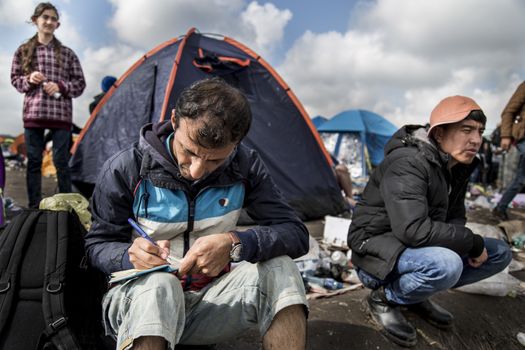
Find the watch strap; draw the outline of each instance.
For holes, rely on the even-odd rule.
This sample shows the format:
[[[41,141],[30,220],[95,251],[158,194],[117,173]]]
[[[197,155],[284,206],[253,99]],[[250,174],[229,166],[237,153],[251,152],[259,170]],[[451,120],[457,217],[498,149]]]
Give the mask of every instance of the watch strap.
[[[236,245],[241,243],[241,242],[236,232],[230,231],[229,233],[228,231],[231,240],[232,242],[232,247],[234,247]]]

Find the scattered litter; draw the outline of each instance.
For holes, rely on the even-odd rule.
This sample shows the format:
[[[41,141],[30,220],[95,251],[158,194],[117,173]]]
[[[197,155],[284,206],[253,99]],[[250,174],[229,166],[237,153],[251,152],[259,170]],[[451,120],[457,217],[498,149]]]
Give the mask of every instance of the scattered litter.
[[[294,260],[301,274],[307,290],[309,298],[325,297],[340,294],[355,289],[354,286],[361,287],[362,285],[349,259],[351,258],[351,251],[341,247],[330,244],[324,240],[319,243],[310,235],[310,248],[308,253]]]
[[[525,333],[521,332],[520,331],[517,335],[517,339],[520,344],[524,346],[525,346]]]
[[[323,242],[330,246],[348,249],[347,241],[348,231],[351,223],[350,219],[343,218],[331,216],[325,216],[325,223],[323,235]]]
[[[310,285],[315,284],[322,287],[326,289],[332,290],[341,289],[344,287],[343,283],[336,280],[330,277],[316,277],[309,273],[304,273],[302,274],[303,280],[307,281]]]
[[[470,229],[475,233],[488,238],[494,238],[503,240],[507,240],[505,233],[501,227],[492,225],[480,224],[481,223],[468,222],[465,226]]]
[[[307,295],[307,300],[312,300],[325,297],[329,297],[346,293],[346,292],[363,288],[363,286],[360,282],[359,284],[349,285],[345,285],[342,289],[332,290],[328,290],[324,288],[318,286],[314,284]]]
[[[352,269],[349,271],[344,272],[341,276],[342,281],[345,282],[353,284],[357,284],[361,283],[355,269]]]
[[[508,268],[503,271],[488,278],[474,283],[455,288],[455,290],[467,293],[488,295],[493,296],[513,296],[525,294],[524,284],[525,283],[509,274]]]
[[[490,209],[492,208],[492,204],[490,203],[488,198],[484,196],[479,196],[471,203],[471,207],[474,208],[483,208]]]
[[[513,208],[525,208],[525,194],[523,193],[518,193],[513,199],[511,204]]]
[[[510,272],[514,272],[523,270],[525,268],[525,264],[521,262],[514,259],[512,259],[511,262],[508,267],[509,271]]]

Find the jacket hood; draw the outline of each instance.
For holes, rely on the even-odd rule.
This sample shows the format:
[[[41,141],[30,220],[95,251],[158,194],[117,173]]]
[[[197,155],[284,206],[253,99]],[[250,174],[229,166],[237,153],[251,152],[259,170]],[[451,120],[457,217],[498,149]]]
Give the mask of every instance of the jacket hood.
[[[165,142],[169,135],[174,132],[170,121],[165,121],[157,124],[147,124],[142,127],[140,131],[139,148],[144,154],[150,155],[156,163],[158,163],[169,172],[178,177],[179,172],[178,165],[172,158],[165,146]],[[149,160],[144,163],[151,163]]]
[[[441,165],[447,164],[450,158],[450,156],[439,149],[433,140],[428,137],[427,130],[423,125],[405,125],[398,130],[386,144],[384,153],[385,157],[396,149],[407,147],[415,147],[425,155],[428,159]]]

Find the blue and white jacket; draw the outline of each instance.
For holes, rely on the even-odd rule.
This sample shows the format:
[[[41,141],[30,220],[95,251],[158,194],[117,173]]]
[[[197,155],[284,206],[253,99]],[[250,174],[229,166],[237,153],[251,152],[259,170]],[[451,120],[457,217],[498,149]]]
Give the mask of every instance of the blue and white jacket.
[[[246,208],[248,214],[259,226],[237,233],[243,245],[242,260],[257,262],[284,255],[294,258],[304,255],[308,250],[308,231],[291,207],[287,205],[256,152],[240,145],[223,165],[202,180],[191,182],[182,177],[177,165],[165,145],[166,140],[173,132],[170,121],[154,125],[149,124],[142,127],[139,143],[116,154],[106,161],[99,174],[91,204],[93,223],[85,239],[86,250],[91,264],[107,274],[132,267],[127,251],[136,235],[126,220],[132,216],[154,240],[170,240],[171,255],[182,257],[196,239],[201,236],[234,230],[242,208]]]

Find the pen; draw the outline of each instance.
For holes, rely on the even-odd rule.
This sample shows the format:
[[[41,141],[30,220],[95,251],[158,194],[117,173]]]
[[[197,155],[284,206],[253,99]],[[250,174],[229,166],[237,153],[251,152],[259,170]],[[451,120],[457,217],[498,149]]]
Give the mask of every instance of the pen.
[[[128,218],[128,223],[138,232],[140,236],[152,243],[153,245],[158,246],[154,240],[139,226],[137,222],[135,222],[132,218]],[[166,260],[172,265],[176,265],[178,267],[180,264],[179,260],[169,255]]]

